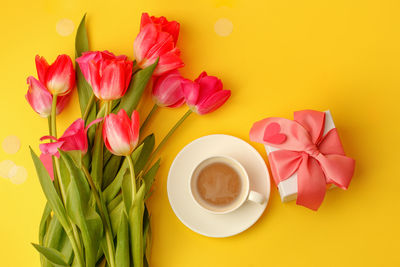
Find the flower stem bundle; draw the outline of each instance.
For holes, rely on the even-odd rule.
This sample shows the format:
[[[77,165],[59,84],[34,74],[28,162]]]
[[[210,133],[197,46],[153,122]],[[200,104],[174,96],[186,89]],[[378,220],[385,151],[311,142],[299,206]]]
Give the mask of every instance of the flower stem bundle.
[[[41,186],[47,200],[39,227],[39,244],[32,244],[41,253],[41,266],[108,266],[112,267],[131,266],[138,267],[149,266],[149,250],[151,234],[150,213],[145,204],[160,165],[159,153],[166,142],[187,117],[194,112],[201,115],[214,111],[226,102],[231,92],[222,88],[222,83],[219,79],[204,72],[194,81],[183,78],[178,71],[183,65],[177,45],[180,25],[174,21],[169,22],[163,17],[151,17],[146,13],[142,15],[141,29],[134,43],[135,61],[124,55],[116,56],[108,51],[90,51],[84,17],[78,28],[75,44],[76,52],[75,71],[71,58],[63,54],[51,65],[42,57],[36,56],[36,64],[39,80],[31,76],[27,79],[29,87],[26,98],[36,113],[49,120],[49,135],[41,138],[50,142],[40,144],[40,158],[31,148],[31,153]],[[140,136],[144,128],[151,127],[151,117],[162,107],[170,108],[181,107],[185,102],[190,107],[155,148],[155,135]],[[81,116],[69,126],[61,136],[57,135],[56,116],[65,108],[76,85],[78,93]],[[149,86],[155,105],[141,125],[139,113],[136,109],[145,91]]]

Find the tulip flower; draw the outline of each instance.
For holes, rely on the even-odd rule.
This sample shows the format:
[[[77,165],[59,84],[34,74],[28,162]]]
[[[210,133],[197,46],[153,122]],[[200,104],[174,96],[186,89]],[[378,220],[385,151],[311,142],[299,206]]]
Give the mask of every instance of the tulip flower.
[[[40,116],[45,118],[50,116],[51,112],[52,102],[53,97],[51,94],[41,82],[34,78],[35,77],[30,76],[27,80],[28,85],[29,85],[27,93],[25,96],[28,102],[31,106],[35,112],[37,112]],[[71,98],[71,94],[61,96],[57,98],[56,114],[58,115],[65,107]]]
[[[158,27],[161,28],[161,31],[166,32],[172,35],[175,44],[177,43],[178,35],[179,37],[180,24],[175,21],[173,21],[169,22],[164,16],[157,18],[153,16],[149,17],[148,13],[143,13],[141,19],[141,26],[140,24],[141,30],[145,25],[150,24],[154,24]]]
[[[75,73],[72,61],[70,57],[66,55],[59,55],[53,64],[49,65],[44,58],[37,55],[35,59],[38,76],[39,80],[47,89],[50,93],[54,95],[61,96],[69,94],[75,86]]]
[[[71,124],[60,138],[56,138],[51,136],[43,136],[40,140],[42,141],[48,139],[55,141],[51,143],[40,144],[39,148],[43,154],[47,154],[52,155],[59,157],[58,149],[65,151],[80,150],[82,154],[86,154],[88,149],[87,131],[93,124],[97,123],[102,120],[101,118],[93,121],[85,128],[84,122],[82,119],[78,119]]]
[[[131,120],[125,110],[121,109],[117,114],[112,114],[112,113],[105,117],[103,127],[103,134],[104,142],[108,150],[112,153],[119,156],[127,156],[131,154],[136,146],[138,142],[140,125],[139,120],[139,113],[135,110],[132,114]]]
[[[93,91],[96,97],[103,100],[113,100],[121,98],[125,93],[129,85],[131,79],[133,63],[127,59],[125,55],[117,56],[107,51],[100,52],[99,50],[95,52],[86,52],[82,54],[82,56],[76,59],[83,74],[88,83],[92,86]]]
[[[185,80],[180,74],[177,70],[172,72],[169,72],[159,77],[156,81],[152,91],[152,96],[157,106],[164,107],[168,107],[172,108],[181,106],[185,101],[183,94],[182,84]]]
[[[140,31],[134,42],[134,53],[138,66],[145,68],[151,65],[159,58],[158,64],[154,71],[153,75],[158,76],[170,71],[183,67],[185,65],[180,58],[180,51],[176,46],[177,39],[179,34],[179,23],[173,21],[169,22],[163,17],[158,18],[150,17],[147,13],[143,13],[142,16]]]
[[[195,112],[201,115],[215,111],[227,101],[231,94],[231,90],[224,90],[221,80],[214,76],[208,76],[206,72],[202,72],[198,78],[194,82],[187,80],[183,83],[183,92],[186,102],[191,109]]]

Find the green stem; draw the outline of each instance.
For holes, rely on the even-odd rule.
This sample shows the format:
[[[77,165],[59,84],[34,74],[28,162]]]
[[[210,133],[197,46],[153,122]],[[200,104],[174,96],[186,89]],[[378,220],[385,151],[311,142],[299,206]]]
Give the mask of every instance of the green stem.
[[[143,170],[147,170],[147,169],[151,163],[154,158],[160,150],[165,144],[166,142],[170,137],[176,130],[186,119],[188,117],[192,114],[192,110],[189,109],[181,118],[171,129],[167,134],[162,140],[154,151],[149,158],[149,159]]]
[[[129,154],[126,158],[129,164],[131,178],[132,196],[132,200],[135,201],[136,193],[136,181],[135,176],[134,165],[132,159],[130,155]]]
[[[104,203],[101,198],[97,189],[89,172],[86,167],[82,164],[81,167],[86,176],[94,195],[96,203],[99,209],[101,218],[104,226],[105,226],[105,230],[106,240],[108,252],[110,256],[110,262],[108,262],[110,266],[111,267],[115,267],[115,258],[113,236],[111,225],[107,209]]]
[[[142,133],[142,132],[145,128],[145,127],[149,121],[150,119],[157,110],[158,109],[158,105],[156,104],[155,103],[153,107],[142,124],[140,128],[140,133]]]
[[[79,265],[83,267],[84,263],[83,258],[81,253],[82,249],[80,245],[78,232],[75,225],[69,218],[69,223],[72,229],[65,229],[70,241]],[[57,94],[53,95],[52,104],[50,124],[51,134],[53,137],[57,138],[56,121],[56,112],[57,98]],[[53,156],[54,163],[56,171],[58,178],[58,182],[60,189],[61,197],[65,207],[66,201],[66,194],[65,189],[62,182],[60,169],[59,158]],[[56,177],[56,175],[53,176]]]
[[[59,196],[61,196],[60,185],[59,178],[56,172],[55,166],[54,157],[52,157],[53,173],[54,180],[53,182],[55,189]],[[48,121],[49,135],[51,136],[53,135],[52,128],[52,115],[48,117]],[[54,140],[50,140],[50,142],[55,142]]]
[[[82,117],[83,120],[86,121],[88,116],[90,112],[96,97],[95,96],[93,92],[89,100],[84,113]]]
[[[97,189],[98,188],[101,189],[102,188],[103,178],[103,170],[104,166],[103,151],[104,149],[102,132],[103,128],[104,120],[102,122],[98,124],[96,130],[95,135],[94,146],[92,154],[92,165],[91,174]],[[110,110],[110,106],[111,102],[107,101],[108,102],[103,102],[101,109],[105,108],[104,117],[105,117],[109,114]]]
[[[66,200],[66,192],[64,187],[62,183],[61,176],[60,168],[59,159],[58,157],[53,156],[55,167],[56,172],[59,180],[58,179],[59,188],[60,186],[61,197],[63,201],[63,202],[65,206]],[[51,114],[51,135],[56,138],[57,138],[56,121],[56,109],[57,99],[57,95],[53,95],[52,105]]]

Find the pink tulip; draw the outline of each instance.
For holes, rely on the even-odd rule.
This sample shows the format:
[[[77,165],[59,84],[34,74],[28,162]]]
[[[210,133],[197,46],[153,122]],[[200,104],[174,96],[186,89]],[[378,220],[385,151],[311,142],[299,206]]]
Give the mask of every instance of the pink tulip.
[[[50,136],[43,136],[40,140],[42,141],[48,139],[55,141],[51,143],[40,144],[39,148],[43,154],[47,154],[52,155],[59,157],[58,149],[65,151],[80,150],[84,154],[86,154],[88,149],[87,132],[90,126],[102,120],[103,119],[97,119],[92,122],[85,128],[84,122],[82,119],[78,119],[72,123],[66,130],[62,136],[58,140],[54,137]]]
[[[172,108],[181,106],[185,101],[183,94],[182,84],[185,80],[180,74],[177,70],[176,71],[170,72],[158,77],[153,88],[152,93],[153,98],[156,104],[161,107],[168,107]]]
[[[97,98],[104,100],[113,100],[121,98],[125,93],[129,85],[131,79],[133,63],[127,59],[125,55],[117,56],[107,51],[100,52],[99,50],[95,52],[86,52],[82,54],[82,56],[76,59],[83,74],[88,83],[92,86],[93,91]]]
[[[103,130],[103,134],[104,142],[108,150],[112,153],[119,156],[126,156],[131,154],[138,143],[140,126],[139,121],[139,113],[135,110],[132,114],[131,120],[125,111],[126,110],[121,109],[117,114],[112,114],[112,113],[105,117],[104,121]]]
[[[29,85],[27,93],[25,96],[28,102],[35,111],[42,117],[46,117],[50,116],[51,112],[52,102],[53,97],[51,94],[41,82],[34,78],[35,77],[30,76],[27,80],[28,85]],[[57,101],[56,112],[57,116],[63,110],[71,98],[71,93],[66,95],[57,97]]]
[[[141,68],[145,68],[151,65],[159,58],[158,64],[153,74],[157,76],[161,75],[166,72],[180,68],[184,66],[184,64],[180,58],[180,51],[176,46],[177,39],[179,34],[179,24],[175,21],[168,22],[164,17],[157,18],[153,17],[149,17],[148,13],[143,13],[142,15],[140,32],[136,38],[134,44],[134,53],[137,63]]]
[[[69,94],[75,86],[75,73],[72,61],[70,57],[66,55],[59,55],[54,63],[49,66],[47,62],[44,58],[37,55],[35,59],[38,76],[40,81],[47,89],[51,94],[60,96]]]
[[[215,111],[227,101],[231,94],[231,90],[223,90],[223,85],[220,79],[214,76],[208,76],[206,72],[202,72],[198,78],[193,82],[186,80],[183,84],[183,92],[186,102],[191,109],[195,112],[201,115]]]

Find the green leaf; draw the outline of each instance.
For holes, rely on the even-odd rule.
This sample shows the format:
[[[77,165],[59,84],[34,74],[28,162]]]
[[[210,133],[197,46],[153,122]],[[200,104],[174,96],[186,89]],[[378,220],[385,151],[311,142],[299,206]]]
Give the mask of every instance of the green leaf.
[[[37,173],[42,189],[48,201],[50,207],[66,231],[69,229],[70,231],[70,225],[67,219],[66,212],[61,200],[54,187],[50,177],[47,171],[37,155],[34,152],[30,147],[31,154]]]
[[[116,176],[109,186],[105,189],[104,194],[103,194],[106,201],[108,203],[116,196],[121,189],[122,182],[124,178],[125,173],[126,173],[129,167],[129,165],[126,159],[124,159],[123,163],[120,168]],[[135,149],[131,156],[133,163],[135,164],[138,160],[142,152],[143,147],[144,149],[144,145],[143,143]]]
[[[75,164],[79,169],[81,169],[82,163],[82,151],[80,150],[73,150],[72,151],[68,151],[64,152],[67,153],[71,158]]]
[[[139,158],[135,164],[135,173],[139,174],[143,169],[147,162],[154,148],[155,143],[155,139],[154,134],[151,134],[147,136],[143,141],[144,146],[143,147],[142,152],[139,157]]]
[[[44,208],[42,216],[39,227],[39,244],[42,245],[43,245],[44,238],[47,231],[47,230],[49,219],[51,219],[51,209],[48,203],[46,202],[45,208]]]
[[[116,266],[121,267],[128,267],[130,266],[130,262],[129,241],[129,236],[128,223],[126,215],[124,212],[121,212],[121,219],[120,224],[117,235],[116,256],[115,255]]]
[[[60,169],[61,177],[59,177],[59,179],[63,185],[65,187],[63,188],[68,188],[70,181],[70,173],[64,162],[65,161],[59,160]]]
[[[69,265],[63,254],[62,254],[58,251],[52,248],[47,248],[43,246],[36,244],[32,243],[33,246],[47,259],[54,264],[60,265],[63,266],[69,266]]]
[[[148,198],[150,190],[155,178],[155,176],[160,166],[160,158],[150,169],[143,177],[146,187],[145,188],[145,198]]]
[[[51,248],[58,249],[61,242],[63,230],[62,226],[55,216],[53,217],[50,222],[49,227],[44,240],[43,246]]]
[[[117,232],[120,224],[121,214],[124,210],[124,206],[123,202],[119,202],[119,203],[110,213],[110,218],[112,229],[113,235],[116,235]]]
[[[44,240],[48,229],[52,219],[51,214],[51,209],[48,203],[46,202],[45,208],[44,208],[42,216],[39,227],[39,245],[44,245]],[[49,266],[49,262],[47,261],[43,255],[40,255],[41,266],[44,267],[45,267]]]
[[[107,206],[108,211],[113,211],[119,204],[122,200],[122,194],[118,194]]]
[[[74,257],[73,250],[69,239],[65,232],[63,230],[62,239],[59,248],[59,250],[64,256],[67,260],[68,263],[70,263],[73,261]]]
[[[86,18],[86,14],[84,14],[78,27],[75,40],[75,45],[76,55],[77,57],[81,56],[83,52],[85,52],[89,50],[89,46],[86,28],[86,24],[85,22]]]
[[[63,229],[56,216],[52,216],[54,217],[49,217],[50,221],[49,225],[48,226],[47,231],[42,244],[38,244],[45,247],[52,248],[58,250],[60,246],[62,238],[63,233],[64,233]],[[41,254],[42,267],[53,267],[54,265],[49,261],[42,255]]]
[[[129,215],[129,223],[131,247],[131,252],[133,259],[134,266],[143,266],[144,253],[143,242],[143,222],[144,204],[145,188],[146,186],[144,182],[138,191],[137,191],[135,199]]]
[[[111,155],[107,163],[105,164],[103,178],[103,189],[109,186],[113,180],[117,173],[121,164],[121,162],[123,159],[123,157],[114,155]]]
[[[128,89],[124,96],[121,100],[118,110],[123,109],[127,112],[128,116],[131,116],[132,113],[136,108],[147,85],[158,63],[158,58],[155,63],[144,69],[138,71],[133,77],[130,84]]]
[[[135,183],[136,185],[136,180],[134,175],[133,180],[132,179],[131,175],[129,174],[130,175],[125,175],[122,184],[122,192],[124,207],[125,205],[126,214],[129,215],[129,212],[133,204],[133,200],[132,197],[133,193],[132,188],[133,185],[131,184]]]
[[[152,238],[150,220],[151,218],[147,208],[145,204],[143,219],[143,241],[144,245],[143,245],[145,253],[145,258],[144,256],[145,263],[149,261],[151,253],[152,242]]]
[[[84,114],[91,97],[93,96],[93,91],[91,87],[87,82],[79,66],[76,61],[75,67],[76,69],[76,82],[79,99],[80,108],[82,117]],[[82,19],[78,27],[75,40],[75,57],[77,58],[81,56],[83,52],[89,51],[89,45],[85,22],[86,14],[85,14]],[[96,115],[96,107],[95,102],[90,109],[89,114],[85,123],[86,125],[95,119]],[[88,131],[88,141],[90,146],[92,146],[95,132],[95,128],[90,128]]]
[[[66,205],[68,214],[73,222],[78,226],[81,231],[83,241],[85,249],[85,257],[87,266],[94,266],[96,262],[96,255],[99,244],[98,239],[101,238],[102,234],[101,230],[103,229],[100,217],[91,205],[89,205],[90,201],[90,190],[85,177],[82,171],[78,169],[69,155],[62,151],[59,151],[62,159],[65,163],[71,175],[71,180],[67,190],[67,201]]]

